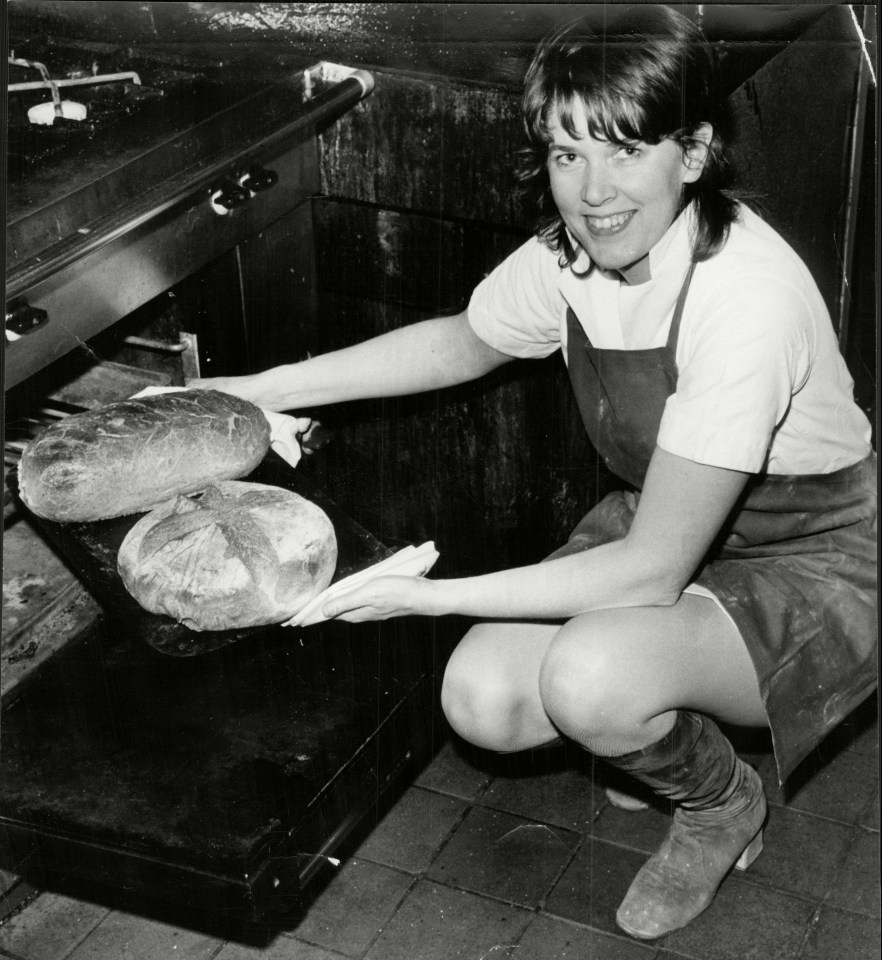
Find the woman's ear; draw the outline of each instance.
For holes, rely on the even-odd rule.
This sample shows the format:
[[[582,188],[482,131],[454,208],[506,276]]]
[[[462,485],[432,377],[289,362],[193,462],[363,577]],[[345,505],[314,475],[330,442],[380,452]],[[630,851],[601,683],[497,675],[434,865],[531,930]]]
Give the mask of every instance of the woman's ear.
[[[684,182],[696,182],[700,177],[708,157],[710,145],[714,134],[713,126],[708,123],[699,124],[692,134],[683,140],[684,163],[686,170]]]

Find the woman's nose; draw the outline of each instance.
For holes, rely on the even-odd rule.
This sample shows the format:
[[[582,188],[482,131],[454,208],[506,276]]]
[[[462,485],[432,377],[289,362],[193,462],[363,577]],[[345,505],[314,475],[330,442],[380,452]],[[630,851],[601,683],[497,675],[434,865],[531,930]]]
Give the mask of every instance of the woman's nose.
[[[616,189],[608,170],[604,164],[586,166],[580,192],[580,199],[591,207],[600,207],[616,197]]]

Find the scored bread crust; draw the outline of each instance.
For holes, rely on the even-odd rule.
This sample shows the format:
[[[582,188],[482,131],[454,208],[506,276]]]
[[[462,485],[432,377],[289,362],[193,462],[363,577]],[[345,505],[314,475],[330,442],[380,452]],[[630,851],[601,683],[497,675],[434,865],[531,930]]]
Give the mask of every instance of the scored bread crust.
[[[228,481],[209,485],[200,500],[182,497],[166,502],[140,519],[127,534],[118,554],[118,571],[129,593],[149,612],[170,616],[195,631],[222,630],[279,623],[291,617],[330,583],[336,568],[337,546],[333,525],[321,507],[290,491],[262,484]]]
[[[194,493],[216,480],[230,480],[247,475],[263,460],[270,445],[270,426],[262,411],[252,403],[219,391],[189,390],[119,402],[67,417],[38,434],[25,448],[19,466],[19,489],[22,500],[36,515],[59,522],[77,522],[104,519],[145,511],[177,495]]]

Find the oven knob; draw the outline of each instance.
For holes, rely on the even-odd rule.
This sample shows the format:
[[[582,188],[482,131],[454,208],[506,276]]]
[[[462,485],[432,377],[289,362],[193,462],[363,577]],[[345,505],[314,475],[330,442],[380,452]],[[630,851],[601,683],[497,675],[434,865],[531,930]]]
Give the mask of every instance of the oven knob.
[[[253,195],[271,188],[278,182],[278,175],[276,171],[263,168],[259,165],[255,164],[250,167],[247,173],[242,176],[239,181],[240,185],[247,190]]]
[[[220,215],[227,215],[233,208],[243,205],[250,197],[249,192],[233,180],[224,180],[220,186],[212,192],[210,199],[212,209]]]
[[[5,318],[5,328],[7,340],[16,340],[21,336],[29,333],[48,320],[48,315],[46,311],[32,306],[22,301],[14,301],[7,306]]]

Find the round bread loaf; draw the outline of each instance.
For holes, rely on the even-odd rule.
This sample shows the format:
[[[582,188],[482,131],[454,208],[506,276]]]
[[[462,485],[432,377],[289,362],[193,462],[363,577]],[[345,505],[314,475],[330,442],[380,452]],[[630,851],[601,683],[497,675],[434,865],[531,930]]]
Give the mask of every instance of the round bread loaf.
[[[42,431],[25,448],[19,466],[19,491],[24,502],[36,515],[59,522],[91,521],[145,511],[177,495],[196,492],[212,481],[233,479],[247,475],[262,461],[270,445],[270,426],[260,408],[237,397],[215,391],[188,390],[115,403],[67,417]]]
[[[200,499],[181,497],[163,504],[140,519],[127,534],[118,554],[118,570],[128,591],[147,611],[172,617],[195,631],[221,630],[277,623],[290,618],[329,584],[336,568],[337,548],[333,526],[322,509],[291,491],[261,484],[229,481],[208,485]]]

